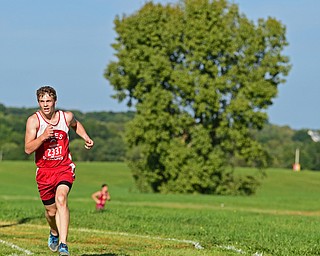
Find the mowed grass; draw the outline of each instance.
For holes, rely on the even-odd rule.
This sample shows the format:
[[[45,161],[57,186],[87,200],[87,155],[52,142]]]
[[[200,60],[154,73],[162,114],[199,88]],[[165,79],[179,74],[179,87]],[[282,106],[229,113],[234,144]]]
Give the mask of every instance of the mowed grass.
[[[129,170],[124,163],[87,163],[77,162],[77,177],[69,197],[69,205],[71,216],[69,243],[71,255],[119,255],[175,255],[202,255],[320,255],[320,173],[308,171],[296,172],[283,169],[266,169],[267,176],[262,180],[262,185],[254,196],[246,197],[195,195],[167,195],[139,193],[136,189]],[[0,255],[55,255],[47,249],[48,227],[44,218],[43,207],[38,195],[35,180],[35,167],[33,162],[3,161],[0,165]],[[90,195],[99,189],[103,182],[108,183],[112,199],[104,212],[96,212]],[[235,171],[240,173],[257,172],[252,169],[239,168]]]

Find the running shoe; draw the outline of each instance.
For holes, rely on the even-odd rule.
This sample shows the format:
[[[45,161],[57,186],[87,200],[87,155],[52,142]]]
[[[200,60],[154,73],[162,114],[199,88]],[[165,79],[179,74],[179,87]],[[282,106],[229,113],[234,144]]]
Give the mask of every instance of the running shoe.
[[[57,236],[52,235],[52,233],[50,232],[48,240],[48,246],[51,251],[56,252],[58,249],[59,241],[59,237]]]
[[[68,256],[70,255],[68,251],[68,246],[66,244],[62,243],[61,242],[58,249],[59,251],[59,256]]]

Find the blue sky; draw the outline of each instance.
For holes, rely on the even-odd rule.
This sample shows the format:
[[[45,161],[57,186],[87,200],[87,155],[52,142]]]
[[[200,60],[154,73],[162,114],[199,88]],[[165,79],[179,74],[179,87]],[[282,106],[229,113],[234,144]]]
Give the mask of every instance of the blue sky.
[[[66,1],[58,0],[52,1],[34,0],[30,1],[22,0],[0,0],[0,89],[0,102],[8,107],[36,107],[35,90],[43,84],[52,84],[58,91],[58,107],[69,109],[76,109],[84,112],[93,111],[125,111],[129,109],[124,105],[109,97],[114,93],[112,88],[103,76],[104,69],[112,58],[114,52],[111,46],[116,35],[113,29],[113,21],[116,15],[130,14],[142,7],[145,1],[135,0],[121,0],[117,1],[103,0],[70,0]],[[287,38],[290,44],[284,52],[290,57],[293,66],[286,83],[279,86],[279,93],[273,104],[268,110],[270,122],[277,125],[287,125],[295,129],[320,129],[320,117],[317,112],[320,108],[320,103],[318,99],[320,95],[320,73],[318,69],[320,37],[320,0],[233,0],[248,18],[255,21],[259,18],[275,17],[287,26]],[[176,3],[176,0],[156,0],[162,3]]]

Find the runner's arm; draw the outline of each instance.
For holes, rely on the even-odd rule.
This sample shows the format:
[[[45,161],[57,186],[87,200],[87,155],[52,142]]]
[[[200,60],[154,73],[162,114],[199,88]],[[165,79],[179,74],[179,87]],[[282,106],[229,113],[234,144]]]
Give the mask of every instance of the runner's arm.
[[[109,192],[108,191],[106,196],[108,197],[106,198],[109,202],[111,199],[111,197]]]
[[[67,116],[67,120],[69,120],[69,124],[73,129],[80,137],[84,139],[85,143],[85,147],[88,149],[90,149],[93,147],[94,143],[92,139],[90,138],[85,129],[83,125],[74,117],[73,113],[69,112],[66,112]]]
[[[93,192],[92,196],[91,196],[94,201],[98,204],[100,203],[100,200],[98,198],[100,195],[100,191],[98,191],[94,193]]]
[[[34,114],[27,119],[25,137],[25,153],[30,154],[37,150],[45,140],[51,136],[52,136],[53,132],[52,126],[48,125],[43,134],[41,134],[37,139],[38,120],[35,114]]]

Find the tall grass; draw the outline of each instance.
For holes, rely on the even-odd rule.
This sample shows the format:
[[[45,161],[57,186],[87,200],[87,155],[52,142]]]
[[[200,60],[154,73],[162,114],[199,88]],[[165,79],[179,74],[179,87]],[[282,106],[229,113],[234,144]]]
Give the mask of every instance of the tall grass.
[[[167,195],[139,193],[136,189],[129,170],[124,163],[77,163],[77,177],[69,197],[69,204],[71,215],[69,242],[72,255],[239,255],[243,253],[250,255],[320,255],[319,233],[320,201],[320,173],[308,171],[296,172],[283,169],[270,169],[266,171],[267,175],[262,181],[262,185],[254,196],[245,197],[196,195]],[[48,229],[43,214],[43,207],[39,198],[34,178],[35,168],[32,162],[5,162],[0,162],[0,239],[16,244],[33,252],[37,255],[48,255],[46,244]],[[96,212],[90,195],[101,187],[101,183],[108,183],[112,199],[104,212]],[[0,255],[14,254],[14,249],[0,243]],[[236,172],[253,172],[256,170],[239,168]],[[199,243],[204,249],[196,249],[192,243],[186,241]]]

